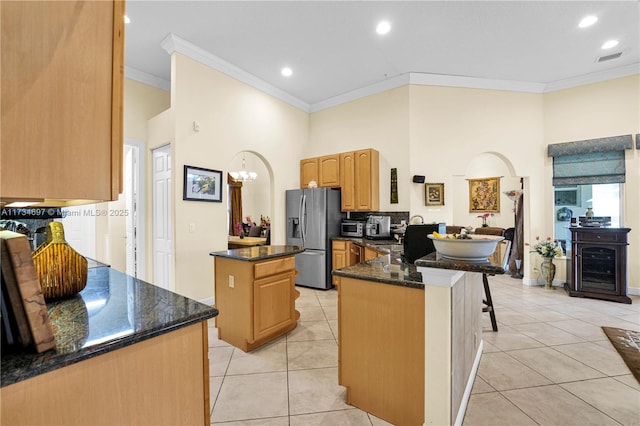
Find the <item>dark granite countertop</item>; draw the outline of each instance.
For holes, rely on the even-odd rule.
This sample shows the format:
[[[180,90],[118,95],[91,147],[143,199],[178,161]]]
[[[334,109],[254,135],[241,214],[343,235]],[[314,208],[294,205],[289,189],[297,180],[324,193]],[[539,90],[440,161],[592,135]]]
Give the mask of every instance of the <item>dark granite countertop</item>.
[[[484,273],[491,275],[500,275],[505,273],[505,272],[501,265],[488,261],[467,261],[447,259],[434,252],[416,260],[415,261],[415,266],[441,269],[445,269],[466,271]]]
[[[460,261],[443,258],[435,252],[416,260],[414,264],[403,262],[401,254],[394,250],[389,254],[354,265],[332,271],[332,275],[354,278],[395,285],[424,289],[424,284],[422,280],[422,273],[418,271],[417,267],[424,267],[484,273],[491,275],[503,274],[504,271],[501,266],[488,261],[482,262]]]
[[[219,251],[210,253],[210,256],[228,258],[245,261],[257,261],[292,255],[303,252],[304,248],[299,246],[279,245],[266,245],[264,246],[259,246]]]
[[[358,244],[362,246],[379,252],[384,254],[388,254],[392,252],[395,254],[402,253],[403,251],[403,245],[398,243],[398,241],[394,239],[380,240],[375,240],[363,238],[345,237],[335,237],[331,240],[345,241],[349,241]]]
[[[417,271],[415,265],[403,262],[399,253],[392,253],[385,255],[350,266],[332,271],[332,275],[360,279],[382,283],[424,289],[421,273]]]
[[[48,302],[47,306],[56,341],[56,348],[39,354],[32,350],[10,348],[2,351],[1,387],[5,386],[117,349],[217,316],[217,309],[187,298],[106,267],[95,267],[88,270],[87,285],[83,291],[71,298]]]

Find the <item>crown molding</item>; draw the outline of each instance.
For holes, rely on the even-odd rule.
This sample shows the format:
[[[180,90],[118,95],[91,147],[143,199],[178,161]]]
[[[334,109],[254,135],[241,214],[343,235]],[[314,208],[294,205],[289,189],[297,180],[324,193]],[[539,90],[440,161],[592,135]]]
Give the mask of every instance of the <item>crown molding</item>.
[[[161,43],[161,47],[170,54],[177,52],[212,68],[308,113],[316,112],[409,84],[417,85],[468,88],[523,92],[540,94],[628,76],[640,73],[640,63],[636,63],[614,69],[547,83],[526,82],[461,76],[439,74],[417,73],[413,72],[404,74],[323,100],[314,104],[310,104],[272,85],[250,73],[175,35],[170,33]],[[170,83],[163,79],[126,67],[127,77],[170,91]]]
[[[438,74],[416,73],[410,73],[410,83],[415,85],[438,86],[468,88],[513,91],[521,92],[540,93],[544,90],[544,83],[535,83],[505,80],[491,79],[461,76]]]
[[[311,105],[310,110],[311,113],[316,112],[350,102],[351,101],[355,100],[403,86],[410,84],[409,74],[404,74],[376,83],[336,96],[327,99]]]
[[[173,34],[169,34],[161,43],[161,47],[170,54],[177,52],[242,82],[280,100],[306,112],[309,112],[309,104],[299,99],[234,65],[187,41]]]
[[[125,73],[125,77],[160,89],[170,92],[171,88],[171,83],[167,80],[131,67],[125,66],[124,69]]]
[[[636,63],[617,68],[570,78],[549,83],[546,84],[544,92],[546,93],[580,86],[633,75],[640,74],[640,63]]]

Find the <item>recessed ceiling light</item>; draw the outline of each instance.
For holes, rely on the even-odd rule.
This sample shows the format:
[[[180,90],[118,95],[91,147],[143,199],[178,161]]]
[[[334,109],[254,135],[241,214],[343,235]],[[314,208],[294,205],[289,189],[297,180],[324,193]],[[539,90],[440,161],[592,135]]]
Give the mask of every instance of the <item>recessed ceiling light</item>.
[[[286,77],[290,77],[293,73],[291,68],[287,67],[285,67],[281,69],[281,74]]]
[[[130,18],[126,15],[124,17],[124,22],[125,24],[129,24],[131,22]]]
[[[618,45],[620,41],[616,40],[609,40],[607,41],[600,47],[604,50],[612,48]]]
[[[585,28],[590,26],[594,24],[598,21],[598,17],[594,15],[584,17],[580,22],[579,25],[580,28]]]
[[[390,23],[386,21],[383,21],[379,22],[376,28],[376,32],[381,35],[387,34],[390,31],[391,27]]]

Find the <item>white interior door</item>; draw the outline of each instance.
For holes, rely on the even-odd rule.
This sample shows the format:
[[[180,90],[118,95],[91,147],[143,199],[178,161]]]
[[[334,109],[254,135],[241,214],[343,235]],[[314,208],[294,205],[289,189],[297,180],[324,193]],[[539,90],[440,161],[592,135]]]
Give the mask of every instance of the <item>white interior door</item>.
[[[153,263],[154,273],[153,280],[154,284],[169,290],[173,290],[173,284],[171,283],[172,269],[171,235],[171,164],[170,145],[164,146],[153,150],[152,160],[153,164],[153,240],[154,244],[153,251]]]
[[[96,204],[89,205],[66,207],[62,209],[66,215],[63,219],[55,219],[63,224],[65,239],[71,247],[83,256],[96,259],[96,225],[95,216]]]

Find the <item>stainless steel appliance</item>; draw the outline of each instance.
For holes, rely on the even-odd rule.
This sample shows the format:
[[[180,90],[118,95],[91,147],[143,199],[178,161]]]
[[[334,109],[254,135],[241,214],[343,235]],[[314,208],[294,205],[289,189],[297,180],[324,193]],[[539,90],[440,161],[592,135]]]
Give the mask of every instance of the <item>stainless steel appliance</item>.
[[[403,247],[404,251],[404,260],[408,263],[413,263],[417,259],[435,251],[433,243],[427,236],[435,231],[442,234],[446,233],[446,223],[435,223],[433,224],[419,224],[407,226],[404,235]]]
[[[391,239],[390,222],[390,216],[373,215],[369,216],[365,225],[365,233],[364,237],[370,239]]]
[[[364,234],[365,221],[347,220],[343,220],[341,224],[340,234],[341,236],[359,238],[363,238]]]
[[[296,269],[300,272],[296,279],[296,285],[324,289],[329,289],[333,287],[331,276],[331,239],[340,235],[340,225],[345,215],[340,211],[341,207],[340,191],[328,188],[316,188],[312,189],[286,190],[286,244],[305,247],[305,252],[295,255]]]

